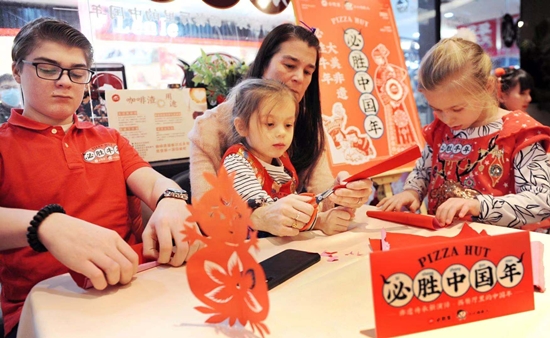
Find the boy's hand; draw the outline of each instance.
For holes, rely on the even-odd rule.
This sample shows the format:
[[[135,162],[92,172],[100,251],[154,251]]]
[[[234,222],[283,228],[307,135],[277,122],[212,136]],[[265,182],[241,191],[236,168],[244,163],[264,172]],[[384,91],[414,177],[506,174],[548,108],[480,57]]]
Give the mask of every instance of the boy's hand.
[[[386,197],[380,201],[377,205],[382,211],[401,211],[403,207],[407,207],[411,212],[416,212],[420,206],[421,202],[419,196],[417,192],[413,190],[406,190],[390,197]]]
[[[53,256],[68,268],[84,275],[89,278],[95,288],[102,291],[107,285],[126,284],[130,282],[137,271],[138,261],[138,256],[135,252],[115,231],[60,213],[52,213],[42,223],[38,231],[40,240]]]
[[[143,244],[144,256],[155,258],[161,264],[169,264],[173,266],[180,266],[192,256],[197,251],[203,246],[203,242],[197,241],[190,245],[189,241],[185,240],[182,232],[187,218],[190,214],[184,201],[178,199],[168,198],[164,198],[158,205],[151,217],[142,234]],[[196,227],[198,225],[192,224]]]
[[[443,225],[447,225],[452,223],[455,217],[461,219],[469,215],[475,216],[479,216],[481,204],[477,199],[451,198],[446,201],[440,205],[436,211],[436,217],[439,222]]]

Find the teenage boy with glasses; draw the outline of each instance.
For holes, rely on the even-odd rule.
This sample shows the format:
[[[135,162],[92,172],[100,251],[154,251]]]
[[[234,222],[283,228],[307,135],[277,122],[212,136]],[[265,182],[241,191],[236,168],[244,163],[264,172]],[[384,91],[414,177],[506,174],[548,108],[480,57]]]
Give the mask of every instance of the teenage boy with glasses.
[[[23,92],[24,107],[13,112],[8,121],[0,127],[0,282],[2,286],[1,302],[5,329],[9,337],[15,336],[22,307],[26,297],[33,286],[46,278],[65,273],[70,269],[88,276],[96,289],[103,289],[109,285],[129,283],[137,270],[138,257],[126,241],[132,243],[131,222],[129,215],[127,189],[150,207],[154,212],[142,235],[144,255],[156,258],[159,262],[179,266],[199,248],[182,241],[181,231],[189,214],[184,200],[185,196],[176,183],[157,173],[116,130],[78,120],[75,114],[92,73],[89,69],[93,57],[91,44],[83,34],[66,23],[54,19],[40,18],[24,26],[15,38],[12,50],[12,71]]]

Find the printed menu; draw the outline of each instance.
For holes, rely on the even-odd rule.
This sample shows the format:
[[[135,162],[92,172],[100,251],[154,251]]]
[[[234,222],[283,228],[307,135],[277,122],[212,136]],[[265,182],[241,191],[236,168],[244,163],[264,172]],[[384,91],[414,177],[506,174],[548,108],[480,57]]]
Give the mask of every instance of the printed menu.
[[[109,118],[109,126],[116,129],[128,139],[142,157],[149,162],[184,158],[189,157],[189,142],[187,135],[193,124],[193,120],[196,113],[206,110],[206,96],[203,88],[185,88],[181,89],[135,90],[126,90],[106,91],[106,106]]]

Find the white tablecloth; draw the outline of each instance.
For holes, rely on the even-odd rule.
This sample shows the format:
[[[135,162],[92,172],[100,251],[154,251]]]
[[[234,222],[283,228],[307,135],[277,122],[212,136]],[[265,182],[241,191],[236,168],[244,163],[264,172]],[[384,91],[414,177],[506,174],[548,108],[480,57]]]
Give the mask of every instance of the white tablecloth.
[[[77,287],[68,274],[45,280],[34,287],[25,304],[19,328],[19,337],[206,337],[254,337],[248,326],[244,328],[230,328],[224,325],[207,325],[203,322],[209,317],[197,311],[193,307],[202,305],[192,294],[188,285],[185,267],[176,268],[162,266],[140,273],[129,285],[108,287],[105,291],[83,290]],[[365,213],[366,207],[358,210],[354,228],[347,232],[329,237],[318,233],[303,233],[294,238],[274,238],[262,239],[257,259],[262,260],[288,248],[314,252],[337,251],[338,261],[329,262],[327,257],[322,257],[320,262],[275,288],[269,291],[270,311],[265,323],[271,332],[270,337],[375,337],[370,271],[368,238],[380,238],[380,229],[384,228],[389,232],[415,233],[428,236],[433,234],[451,236],[458,234],[461,225],[433,232],[374,219],[367,219]],[[407,337],[550,337],[550,290],[545,293],[535,293],[535,310],[411,335]],[[531,232],[531,239],[545,243],[544,262],[550,262],[550,236]],[[480,224],[471,224],[478,232],[485,228],[490,235],[512,232],[516,230]],[[550,282],[550,266],[545,272],[545,280]]]

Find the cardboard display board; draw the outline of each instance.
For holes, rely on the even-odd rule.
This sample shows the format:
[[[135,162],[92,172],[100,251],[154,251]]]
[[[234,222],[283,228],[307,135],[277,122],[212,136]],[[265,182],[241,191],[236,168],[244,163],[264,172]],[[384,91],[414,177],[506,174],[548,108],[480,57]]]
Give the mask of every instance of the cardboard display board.
[[[293,0],[297,23],[301,21],[316,29],[315,33],[321,42],[320,77],[321,100],[324,125],[327,136],[327,147],[330,163],[334,174],[344,170],[354,173],[367,162],[380,161],[414,145],[423,147],[424,143],[417,111],[391,6],[389,0],[368,1],[364,0],[345,1]]]

